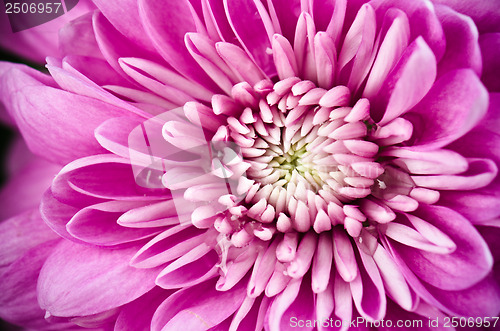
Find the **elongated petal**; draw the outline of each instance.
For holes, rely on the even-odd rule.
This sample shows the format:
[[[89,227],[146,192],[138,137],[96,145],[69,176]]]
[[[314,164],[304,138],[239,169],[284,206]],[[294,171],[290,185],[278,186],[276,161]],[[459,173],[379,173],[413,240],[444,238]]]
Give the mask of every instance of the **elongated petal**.
[[[139,331],[150,331],[151,320],[157,308],[173,291],[166,290],[156,287],[150,291],[122,308],[116,320],[114,330],[119,331],[126,331],[132,329]]]
[[[181,329],[192,330],[205,330],[218,325],[237,310],[243,301],[246,293],[244,287],[240,285],[228,291],[221,292],[215,290],[215,285],[214,281],[210,281],[191,287],[183,289],[172,295],[161,304],[153,317],[151,325],[151,329],[155,331],[164,330],[177,330]],[[197,318],[192,318],[194,314]]]
[[[379,95],[374,98],[371,110],[377,120],[381,116],[380,123],[385,124],[411,109],[414,106],[421,101],[433,85],[436,75],[436,60],[434,55],[429,47],[422,38],[417,38],[405,51],[396,66],[388,76],[381,90]],[[416,78],[421,84],[414,84]]]
[[[204,86],[210,90],[215,91],[219,90],[215,85],[190,55],[184,44],[184,35],[188,32],[197,32],[200,22],[193,8],[187,0],[175,1],[145,1],[139,0],[138,4],[140,17],[145,30],[158,51],[167,62],[178,71],[188,77]]]
[[[1,274],[2,280],[0,287],[2,291],[2,295],[0,299],[0,317],[12,323],[21,324],[34,329],[42,330],[49,327],[48,323],[44,318],[45,313],[38,304],[37,299],[36,284],[38,275],[46,259],[52,252],[59,242],[59,240],[55,239],[36,245],[17,258],[10,266],[2,270]]]
[[[63,317],[89,315],[94,314],[123,305],[137,298],[154,287],[154,279],[158,270],[154,269],[141,270],[129,266],[130,258],[137,248],[133,247],[124,249],[112,250],[85,246],[66,241],[62,241],[47,260],[41,270],[38,285],[39,302],[41,307],[54,315]],[[96,296],[95,288],[99,288],[99,292]]]
[[[235,34],[243,47],[250,56],[266,75],[272,76],[276,73],[276,69],[272,60],[272,55],[267,52],[267,49],[271,49],[271,37],[274,33],[271,21],[269,17],[265,11],[259,10],[260,2],[256,1],[247,1],[237,0],[229,1],[225,0],[224,5],[230,24]],[[244,21],[243,17],[247,17]]]
[[[446,255],[432,253],[401,246],[398,250],[404,257],[409,266],[419,277],[435,287],[445,290],[462,290],[475,284],[485,277],[490,271],[493,263],[491,254],[484,240],[473,226],[464,218],[459,214],[445,207],[429,206],[421,206],[416,214],[448,235],[451,240],[455,243],[457,248],[453,253]]]
[[[462,69],[447,73],[438,79],[424,99],[415,107],[412,110],[410,117],[414,127],[414,135],[415,141],[412,148],[415,150],[426,150],[433,149],[444,146],[462,136],[473,128],[483,117],[487,110],[488,104],[488,93],[473,71],[469,69]],[[444,109],[448,110],[444,112],[439,110]]]

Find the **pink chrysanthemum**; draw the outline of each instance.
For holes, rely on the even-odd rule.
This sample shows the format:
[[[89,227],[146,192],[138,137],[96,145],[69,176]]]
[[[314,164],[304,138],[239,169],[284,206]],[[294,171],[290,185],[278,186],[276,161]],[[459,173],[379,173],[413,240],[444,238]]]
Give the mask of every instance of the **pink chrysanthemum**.
[[[127,1],[120,5],[95,0],[99,11],[85,14],[60,31],[62,59],[47,58],[50,77],[24,67],[2,64],[2,98],[31,151],[63,166],[41,199],[40,213],[49,229],[42,226],[38,212],[29,212],[1,223],[7,245],[15,228],[35,226],[39,233],[22,233],[27,243],[15,242],[15,252],[7,252],[2,276],[8,280],[0,288],[9,291],[0,313],[4,319],[40,329],[80,327],[122,330],[261,330],[370,328],[375,321],[407,321],[427,327],[437,319],[442,327],[447,317],[460,316],[493,323],[500,310],[500,290],[492,253],[500,224],[498,165],[500,161],[498,76],[498,32],[498,8],[476,5],[472,9],[458,1],[337,0],[325,1],[272,0]],[[13,304],[7,301],[23,291],[29,293]]]

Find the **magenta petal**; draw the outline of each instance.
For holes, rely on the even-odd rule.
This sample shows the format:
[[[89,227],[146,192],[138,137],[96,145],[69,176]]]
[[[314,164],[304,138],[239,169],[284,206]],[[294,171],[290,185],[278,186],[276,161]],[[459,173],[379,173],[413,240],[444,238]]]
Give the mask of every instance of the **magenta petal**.
[[[310,320],[314,320],[314,294],[311,289],[310,284],[311,281],[309,277],[305,277],[300,285],[300,289],[295,300],[293,300],[281,317],[281,321],[279,330],[285,330],[290,327],[290,322],[294,316],[297,320],[301,320],[305,321]],[[305,325],[305,326],[299,329],[303,330],[313,330],[313,327],[309,325]],[[272,310],[270,310],[268,314],[272,314]]]
[[[266,321],[268,324],[265,328],[271,331],[276,331],[280,330],[284,314],[297,298],[299,293],[302,281],[302,277],[297,279],[292,279],[281,293],[275,297],[269,308],[268,308]],[[285,324],[290,321],[284,321]]]
[[[146,32],[149,36],[158,51],[167,62],[179,72],[213,91],[218,91],[217,87],[190,55],[184,44],[184,35],[188,32],[197,32],[200,22],[193,8],[187,0],[175,1],[145,1],[138,1],[141,20]]]
[[[427,252],[404,246],[397,245],[397,251],[416,275],[426,282],[438,288],[445,290],[462,290],[475,284],[484,278],[491,270],[493,262],[491,254],[485,241],[474,227],[462,216],[453,210],[443,207],[422,205],[415,213],[419,217],[435,226],[450,237],[457,247],[453,253],[446,255]]]
[[[236,45],[239,45],[239,42],[236,37],[230,25],[227,17],[225,12],[224,5],[222,1],[210,0],[202,0],[202,6],[203,14],[207,28],[208,36],[214,41],[222,41],[229,42]]]
[[[114,328],[115,331],[127,331],[131,330],[138,331],[149,331],[151,326],[151,320],[157,308],[172,292],[156,287],[134,301],[124,306],[121,310],[117,318]]]
[[[95,37],[101,53],[112,68],[118,73],[126,77],[118,64],[118,59],[122,57],[136,57],[156,60],[160,62],[163,62],[160,56],[156,52],[154,53],[149,52],[128,39],[115,28],[101,12],[95,11],[93,17],[93,25]]]
[[[147,37],[139,17],[139,11],[137,1],[131,0],[122,1],[120,4],[104,0],[94,0],[94,2],[99,9],[118,31],[127,37],[132,41],[152,52],[154,49],[151,40]]]
[[[290,41],[294,39],[296,25],[301,11],[301,0],[267,0],[267,4],[270,9],[270,13],[271,19],[273,23],[276,27],[279,27],[283,36]]]
[[[500,55],[500,33],[492,33],[480,36],[479,39],[481,49],[483,65],[483,72],[481,78],[485,85],[488,89],[490,91],[500,92],[500,79],[497,78],[500,76],[500,65],[498,59]]]
[[[485,1],[473,2],[458,0],[433,0],[433,2],[449,6],[455,10],[465,15],[470,16],[478,27],[480,34],[491,32],[500,32],[500,26],[498,23],[500,20],[500,8],[495,1]]]
[[[68,2],[68,8],[71,4],[75,4],[76,6],[62,15],[63,7],[58,12],[62,14],[47,22],[22,31],[13,32],[5,11],[2,13],[2,17],[0,21],[0,35],[3,35],[0,39],[0,45],[3,50],[9,50],[12,54],[16,54],[32,61],[42,64],[47,56],[56,56],[60,55],[60,49],[58,49],[58,33],[62,27],[66,25],[71,21],[76,19],[80,16],[96,9],[91,0],[80,0],[82,1]]]
[[[42,195],[49,186],[55,174],[60,170],[60,166],[49,162],[41,158],[33,156],[24,144],[15,146],[15,153],[22,157],[29,158],[24,166],[15,154],[11,154],[10,159],[17,172],[2,188],[0,192],[0,200],[2,204],[0,211],[0,220],[9,218],[24,212],[33,208],[37,208]]]
[[[59,182],[66,182],[72,189],[78,193],[82,193],[89,197],[100,199],[145,200],[157,200],[171,197],[167,189],[151,189],[143,187],[137,184],[130,161],[123,158],[108,154],[96,155],[74,161],[63,168],[54,181],[52,188],[54,193],[63,202],[68,198],[65,196],[60,196],[55,188]]]
[[[379,320],[384,317],[386,310],[386,296],[381,276],[373,257],[366,254],[358,246],[359,252],[361,258],[362,264],[359,269],[359,274],[350,284],[353,300],[359,313],[365,318],[371,320]]]
[[[488,107],[488,92],[481,83],[475,73],[469,69],[462,69],[447,73],[438,79],[429,92],[421,102],[408,113],[408,117],[414,126],[414,143],[412,147],[413,150],[428,150],[438,148],[444,146],[462,136],[472,129],[484,116]]]
[[[429,47],[423,39],[419,37],[406,49],[398,63],[388,76],[379,94],[373,98],[371,113],[376,119],[380,118],[380,125],[386,124],[409,110],[422,100],[422,99],[432,87],[436,76],[436,60],[434,55]],[[419,80],[419,84],[414,83]]]
[[[65,204],[57,200],[53,195],[50,189],[43,194],[40,204],[40,209],[41,217],[45,222],[55,233],[64,238],[74,241],[79,241],[67,232],[66,225],[69,220],[78,212],[78,208]]]
[[[154,287],[154,279],[158,271],[157,269],[137,269],[129,266],[130,259],[137,248],[133,247],[113,250],[84,246],[67,241],[63,241],[48,258],[41,271],[38,283],[38,292],[40,306],[55,316],[63,317],[89,315],[105,311],[125,304],[139,297]]]
[[[59,47],[62,54],[67,55],[77,55],[103,58],[100,52],[95,38],[92,23],[93,12],[89,12],[79,17],[62,27],[59,32]]]
[[[233,0],[231,1],[224,1],[225,10],[231,26],[235,34],[245,50],[256,63],[268,76],[272,76],[276,74],[276,69],[273,62],[273,57],[266,50],[271,48],[271,37],[274,33],[271,21],[262,4],[256,1],[251,1]]]
[[[458,212],[464,216],[470,221],[475,224],[479,224],[486,223],[491,220],[500,217],[500,208],[497,207],[500,205],[500,178],[498,178],[486,187],[471,191],[440,191],[440,197],[439,204],[450,208]]]
[[[79,157],[99,153],[103,150],[93,138],[95,128],[103,121],[114,116],[127,115],[124,110],[115,106],[90,98],[74,94],[46,86],[36,81],[20,70],[14,69],[2,77],[4,93],[10,94],[12,108],[9,111],[18,124],[19,128],[29,147],[34,152],[58,163],[67,162]]]
[[[493,277],[490,275],[472,287],[459,291],[446,291],[435,288],[428,288],[430,293],[437,299],[456,314],[469,317],[490,317],[497,316],[500,312],[500,287]]]
[[[213,239],[210,232],[198,229],[192,226],[178,225],[170,228],[158,235],[141,248],[134,256],[131,260],[131,265],[141,268],[152,268],[173,260],[185,254],[195,247]]]
[[[126,115],[125,110],[129,112],[131,117],[133,113],[146,118],[148,114],[133,106],[129,103],[122,100],[105,90],[79,72],[64,60],[61,67],[63,68],[48,64],[47,67],[51,75],[61,88],[67,91],[78,95],[85,96],[102,101],[115,107],[122,108]],[[107,67],[103,69],[99,68],[101,76],[106,76],[106,70],[112,69],[105,63]],[[90,67],[89,63],[85,64]]]
[[[481,51],[478,44],[478,31],[471,18],[459,14],[447,7],[443,6],[436,6],[436,12],[441,21],[446,38],[446,51],[443,58],[440,62],[438,70],[438,76],[452,70],[463,68],[470,68],[480,75],[482,70],[481,55]]]
[[[407,16],[404,12],[397,10],[389,10],[385,15],[381,30],[378,37],[380,43],[380,47],[366,84],[363,95],[368,98],[372,98],[381,88],[389,73],[396,65],[404,51],[408,46],[410,34],[410,28]]]
[[[212,247],[203,244],[197,247],[196,247],[168,265],[158,276],[156,280],[156,284],[161,287],[167,289],[186,288],[197,284],[217,276],[218,272],[217,264],[219,261],[219,257]]]
[[[19,323],[26,327],[38,330],[42,330],[49,327],[47,322],[44,318],[44,312],[38,305],[36,289],[36,280],[44,262],[53,250],[57,244],[59,240],[51,240],[33,247],[7,268],[3,269],[0,275],[2,282],[0,282],[0,290],[2,294],[0,297],[0,317],[12,323]]]
[[[398,8],[405,12],[410,21],[411,33],[410,42],[421,36],[429,46],[434,54],[438,62],[439,62],[443,55],[445,50],[446,42],[445,36],[443,30],[432,3],[424,1],[389,0],[388,0],[374,0],[370,2],[376,10],[379,21],[383,20],[381,16],[385,14],[388,9],[393,8]]]
[[[180,290],[165,300],[159,307],[153,317],[151,328],[153,331],[166,330],[205,330],[218,325],[235,312],[244,300],[246,292],[244,286],[241,284],[228,291],[221,292],[216,290],[214,280]]]
[[[0,223],[0,267],[5,267],[20,257],[27,251],[34,247],[45,242],[59,238],[42,220],[37,209],[35,209],[5,220]]]
[[[122,226],[117,223],[118,218],[126,211],[135,207],[143,206],[145,202],[134,202],[110,201],[81,209],[73,216],[66,226],[68,233],[78,239],[94,245],[103,246],[112,246],[131,242],[147,238],[161,231],[155,228],[137,229],[132,229]]]

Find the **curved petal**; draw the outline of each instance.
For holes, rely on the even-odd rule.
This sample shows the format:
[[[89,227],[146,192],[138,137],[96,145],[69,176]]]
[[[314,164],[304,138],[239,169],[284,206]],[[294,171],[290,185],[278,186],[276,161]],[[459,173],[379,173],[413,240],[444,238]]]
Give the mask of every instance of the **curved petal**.
[[[481,79],[489,91],[500,92],[500,79],[497,77],[500,77],[500,65],[498,59],[500,55],[500,33],[491,33],[479,37],[479,41],[481,50],[483,65],[483,73]]]
[[[353,300],[358,311],[363,317],[369,320],[380,320],[385,316],[386,310],[386,296],[384,287],[381,276],[373,257],[366,254],[358,245],[358,249],[362,263],[362,268],[360,266],[358,275],[350,284]]]
[[[381,22],[384,14],[391,8],[398,8],[405,12],[409,19],[411,30],[410,42],[421,36],[423,38],[434,54],[438,63],[445,52],[446,42],[445,36],[440,22],[436,14],[434,7],[430,1],[417,1],[395,0],[373,0],[369,3],[376,9],[377,17],[377,21]]]
[[[36,154],[40,155],[57,163],[68,162],[79,157],[100,153],[104,150],[93,138],[95,128],[106,119],[116,116],[128,115],[126,111],[110,104],[91,98],[74,94],[47,86],[35,80],[23,71],[13,68],[10,72],[2,76],[2,92],[10,96],[12,108],[8,110],[15,120],[30,149]]]
[[[472,18],[477,26],[481,34],[489,32],[500,32],[500,11],[498,4],[494,1],[485,1],[471,2],[459,0],[433,0],[433,2],[443,4],[450,7],[459,12]]]
[[[379,94],[373,98],[371,112],[376,120],[380,119],[379,124],[383,125],[405,113],[422,100],[432,87],[436,77],[436,60],[434,55],[429,47],[423,39],[419,37],[412,43],[408,47],[395,67],[389,74],[382,87]],[[420,84],[415,84],[416,80]]]
[[[169,191],[165,189],[152,189],[140,186],[137,182],[131,165],[129,160],[109,154],[103,154],[80,159],[73,162],[64,167],[54,180],[52,187],[55,196],[62,201],[73,204],[72,197],[68,196],[68,192],[58,188],[60,186],[67,185],[77,194],[81,194],[90,198],[89,200],[111,199],[134,200],[152,200],[167,199],[171,197]]]
[[[216,276],[218,272],[219,255],[213,250],[213,248],[204,244],[201,244],[168,265],[158,276],[156,280],[156,284],[161,287],[167,289],[184,288],[192,286],[200,283]]]
[[[66,226],[68,233],[78,239],[93,245],[102,246],[113,246],[132,242],[147,238],[161,231],[154,228],[132,229],[122,226],[117,223],[117,219],[126,211],[135,207],[143,206],[146,202],[132,202],[110,201],[81,209],[73,216]]]
[[[0,267],[6,267],[20,257],[26,252],[36,246],[55,239],[59,238],[43,221],[40,216],[39,211],[35,209],[5,220],[0,223]]]
[[[449,72],[437,80],[430,91],[418,105],[414,107],[407,117],[412,122],[414,127],[413,144],[411,150],[429,150],[445,146],[470,131],[485,115],[488,107],[488,93],[474,72],[468,68]]]
[[[178,225],[170,228],[155,237],[145,245],[135,254],[131,260],[131,265],[140,268],[151,268],[162,265],[179,257],[185,254],[197,246],[214,240],[211,235],[211,232],[200,230],[192,226]]]
[[[456,314],[468,317],[490,317],[497,316],[500,312],[500,287],[497,281],[490,275],[473,286],[460,291],[446,291],[436,288],[428,287],[430,293],[437,299]]]
[[[150,331],[151,324],[151,320],[157,308],[167,297],[173,293],[173,291],[163,289],[156,287],[134,301],[124,306],[121,310],[117,318],[114,328],[115,331],[127,331],[131,330],[138,331]]]
[[[35,246],[28,250],[7,268],[2,270],[0,274],[2,281],[0,284],[0,289],[2,293],[0,297],[0,317],[10,322],[23,325],[25,327],[40,330],[49,329],[50,324],[44,319],[45,312],[40,307],[37,300],[36,285],[38,275],[42,266],[47,258],[55,248],[59,240],[51,240]]]
[[[154,287],[154,280],[159,269],[137,269],[129,266],[130,259],[137,248],[133,247],[113,250],[80,245],[69,241],[62,241],[48,258],[41,271],[38,282],[38,293],[40,306],[52,315],[61,317],[78,316],[96,314],[125,304],[134,300],[150,290]]]
[[[492,256],[485,241],[474,227],[462,216],[456,212],[444,207],[422,205],[414,213],[420,218],[435,226],[447,235],[455,243],[457,248],[453,253],[446,255],[432,253],[397,244],[394,247],[415,274],[427,283],[444,290],[461,290],[470,287],[482,280],[491,270],[493,263]]]
[[[271,37],[274,33],[271,21],[267,13],[263,8],[263,5],[258,1],[252,1],[234,0],[230,1],[224,0],[224,6],[229,22],[238,39],[248,54],[263,71],[270,77],[276,75],[276,69],[274,64],[272,55],[266,50],[271,48]]]
[[[157,50],[168,63],[179,72],[192,80],[201,84],[205,87],[214,92],[219,91],[218,87],[212,81],[199,66],[189,53],[185,46],[184,39],[184,35],[188,32],[196,32],[200,26],[200,22],[195,11],[187,0],[173,1],[162,1],[156,0],[152,1],[138,0],[140,18],[145,30],[151,39]]]
[[[213,280],[204,283],[183,289],[170,296],[159,307],[155,313],[152,320],[151,327],[152,331],[167,330],[206,330],[218,325],[235,312],[243,302],[246,292],[242,283],[228,291],[217,291]]]
[[[438,76],[453,70],[463,68],[471,68],[479,76],[482,71],[481,51],[478,44],[478,31],[471,18],[457,13],[449,8],[444,6],[436,6],[436,12],[442,24],[446,39],[446,51],[442,59],[439,64],[438,71]]]
[[[141,23],[139,16],[139,10],[137,1],[133,0],[127,0],[117,3],[104,0],[92,0],[103,14],[117,30],[132,41],[149,51],[155,51],[151,40],[147,36]]]

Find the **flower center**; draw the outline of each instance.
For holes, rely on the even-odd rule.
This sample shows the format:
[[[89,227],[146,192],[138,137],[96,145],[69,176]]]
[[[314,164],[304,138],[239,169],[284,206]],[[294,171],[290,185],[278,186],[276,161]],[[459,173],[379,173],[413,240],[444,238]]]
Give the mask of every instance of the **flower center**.
[[[244,195],[244,202],[248,209],[246,216],[257,222],[265,224],[275,224],[278,231],[286,232],[292,229],[305,233],[312,227],[318,232],[329,230],[331,226],[344,221],[339,215],[345,203],[368,196],[375,181],[385,171],[375,160],[379,145],[366,140],[368,134],[369,106],[367,99],[361,99],[352,107],[349,88],[340,85],[329,90],[318,88],[310,81],[303,81],[297,78],[289,78],[270,86],[263,84],[250,90],[247,86],[244,93],[236,90],[245,86],[236,86],[235,101],[246,106],[239,117],[230,116],[227,121],[228,134],[241,148],[244,162],[247,166],[246,176],[238,179],[238,194]]]

